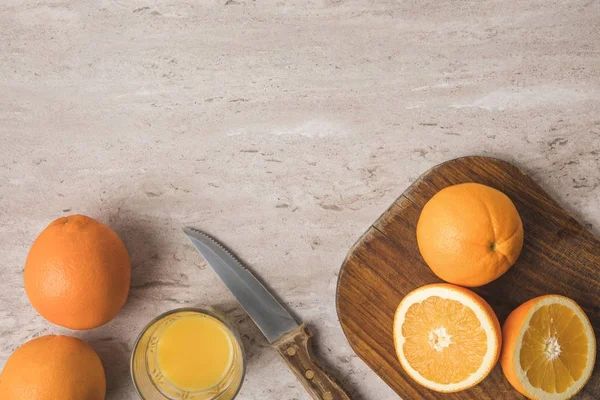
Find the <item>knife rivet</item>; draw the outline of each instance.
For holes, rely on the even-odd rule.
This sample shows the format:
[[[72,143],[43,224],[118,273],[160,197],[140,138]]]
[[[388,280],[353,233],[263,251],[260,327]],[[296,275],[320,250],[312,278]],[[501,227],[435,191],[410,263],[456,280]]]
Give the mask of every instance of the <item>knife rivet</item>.
[[[333,396],[331,392],[325,392],[323,395],[323,400],[333,400]]]
[[[294,356],[296,353],[296,349],[292,347],[289,347],[287,350],[287,354],[290,356]]]
[[[305,377],[310,380],[314,378],[314,371],[310,370],[307,370],[305,373]]]

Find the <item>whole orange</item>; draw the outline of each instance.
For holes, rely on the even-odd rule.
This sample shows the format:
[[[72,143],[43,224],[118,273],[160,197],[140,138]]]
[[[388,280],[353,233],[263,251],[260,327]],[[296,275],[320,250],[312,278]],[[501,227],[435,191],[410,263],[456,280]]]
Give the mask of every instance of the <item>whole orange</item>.
[[[46,335],[32,340],[19,347],[8,359],[0,376],[0,399],[57,400],[104,400],[106,391],[106,381],[103,366],[97,354],[90,345],[77,338],[65,336]]]
[[[447,187],[435,194],[425,205],[420,215],[417,226],[417,241],[420,252],[427,264],[438,277],[448,282],[463,286],[474,287],[486,284],[496,279],[506,272],[516,261],[522,249],[524,236],[522,221],[515,206],[508,196],[493,188],[478,183],[466,183]]]
[[[52,323],[71,329],[91,329],[107,323],[117,315],[127,299],[130,285],[131,271],[130,260],[125,246],[117,234],[107,226],[92,218],[80,214],[57,219],[44,229],[34,242],[27,257],[24,273],[25,290],[32,305],[42,316]]]

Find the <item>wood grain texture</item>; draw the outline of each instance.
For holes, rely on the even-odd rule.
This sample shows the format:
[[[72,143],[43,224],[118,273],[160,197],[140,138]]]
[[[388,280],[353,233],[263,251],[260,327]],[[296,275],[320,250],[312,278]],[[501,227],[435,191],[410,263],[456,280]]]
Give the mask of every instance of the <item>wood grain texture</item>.
[[[314,400],[350,400],[350,398],[341,387],[319,364],[315,359],[313,353],[311,343],[312,334],[306,325],[302,325],[286,334],[275,342],[273,345],[291,370],[302,384]]]
[[[505,274],[494,282],[474,290],[490,303],[502,323],[513,309],[531,298],[545,294],[560,294],[570,297],[582,306],[592,323],[596,336],[600,337],[600,242],[572,217],[529,177],[516,167],[501,160],[483,157],[464,157],[438,165],[424,174],[396,200],[388,210],[375,222],[351,249],[340,271],[337,292],[337,310],[342,327],[353,349],[381,378],[405,400],[421,399],[504,400],[525,398],[512,388],[503,375],[499,364],[482,383],[469,390],[453,394],[443,394],[431,391],[418,385],[404,372],[395,355],[392,333],[393,316],[397,306],[405,294],[420,286],[441,281],[430,270],[419,253],[416,241],[416,226],[422,207],[438,191],[450,185],[468,182],[478,182],[501,190],[513,200],[522,218],[525,231],[524,248],[516,264]],[[600,375],[598,364],[589,382],[576,398],[588,400],[600,398]]]

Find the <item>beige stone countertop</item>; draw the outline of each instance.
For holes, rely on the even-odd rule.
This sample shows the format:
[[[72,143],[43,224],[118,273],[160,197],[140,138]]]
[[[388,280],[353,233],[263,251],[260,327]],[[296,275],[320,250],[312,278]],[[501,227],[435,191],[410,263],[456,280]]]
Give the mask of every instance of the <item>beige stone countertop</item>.
[[[0,10],[0,367],[18,345],[38,335],[67,332],[88,340],[99,353],[107,371],[109,400],[137,399],[127,365],[136,336],[150,319],[171,308],[195,305],[217,305],[239,324],[248,357],[248,371],[239,400],[308,400],[308,395],[180,230],[185,224],[214,233],[239,255],[298,316],[315,328],[317,352],[357,400],[396,399],[396,395],[353,353],[338,323],[335,307],[336,276],[347,251],[362,233],[419,175],[437,163],[463,155],[493,155],[518,164],[593,232],[600,234],[600,1],[561,1],[221,0],[79,0],[2,0]],[[79,212],[106,222],[121,235],[132,257],[133,273],[130,297],[120,315],[106,326],[87,332],[70,332],[49,324],[32,309],[24,292],[22,270],[31,242],[52,219]]]

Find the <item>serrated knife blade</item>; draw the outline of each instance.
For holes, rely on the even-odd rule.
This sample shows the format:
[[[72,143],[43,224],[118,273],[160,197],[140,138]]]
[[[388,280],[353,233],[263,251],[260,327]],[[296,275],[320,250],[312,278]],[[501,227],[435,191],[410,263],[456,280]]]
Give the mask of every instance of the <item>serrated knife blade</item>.
[[[273,296],[242,264],[235,256],[215,239],[203,232],[192,228],[184,228],[183,230],[197,250],[221,279],[271,344],[285,334],[298,327],[299,325],[290,314]]]
[[[223,281],[237,300],[259,328],[272,346],[280,355],[314,400],[350,400],[349,396],[343,389],[320,365],[314,358],[310,342],[312,335],[308,327],[304,324],[298,324],[289,313],[272,295],[242,264],[236,257],[215,239],[203,232],[193,228],[182,229],[194,246]]]

